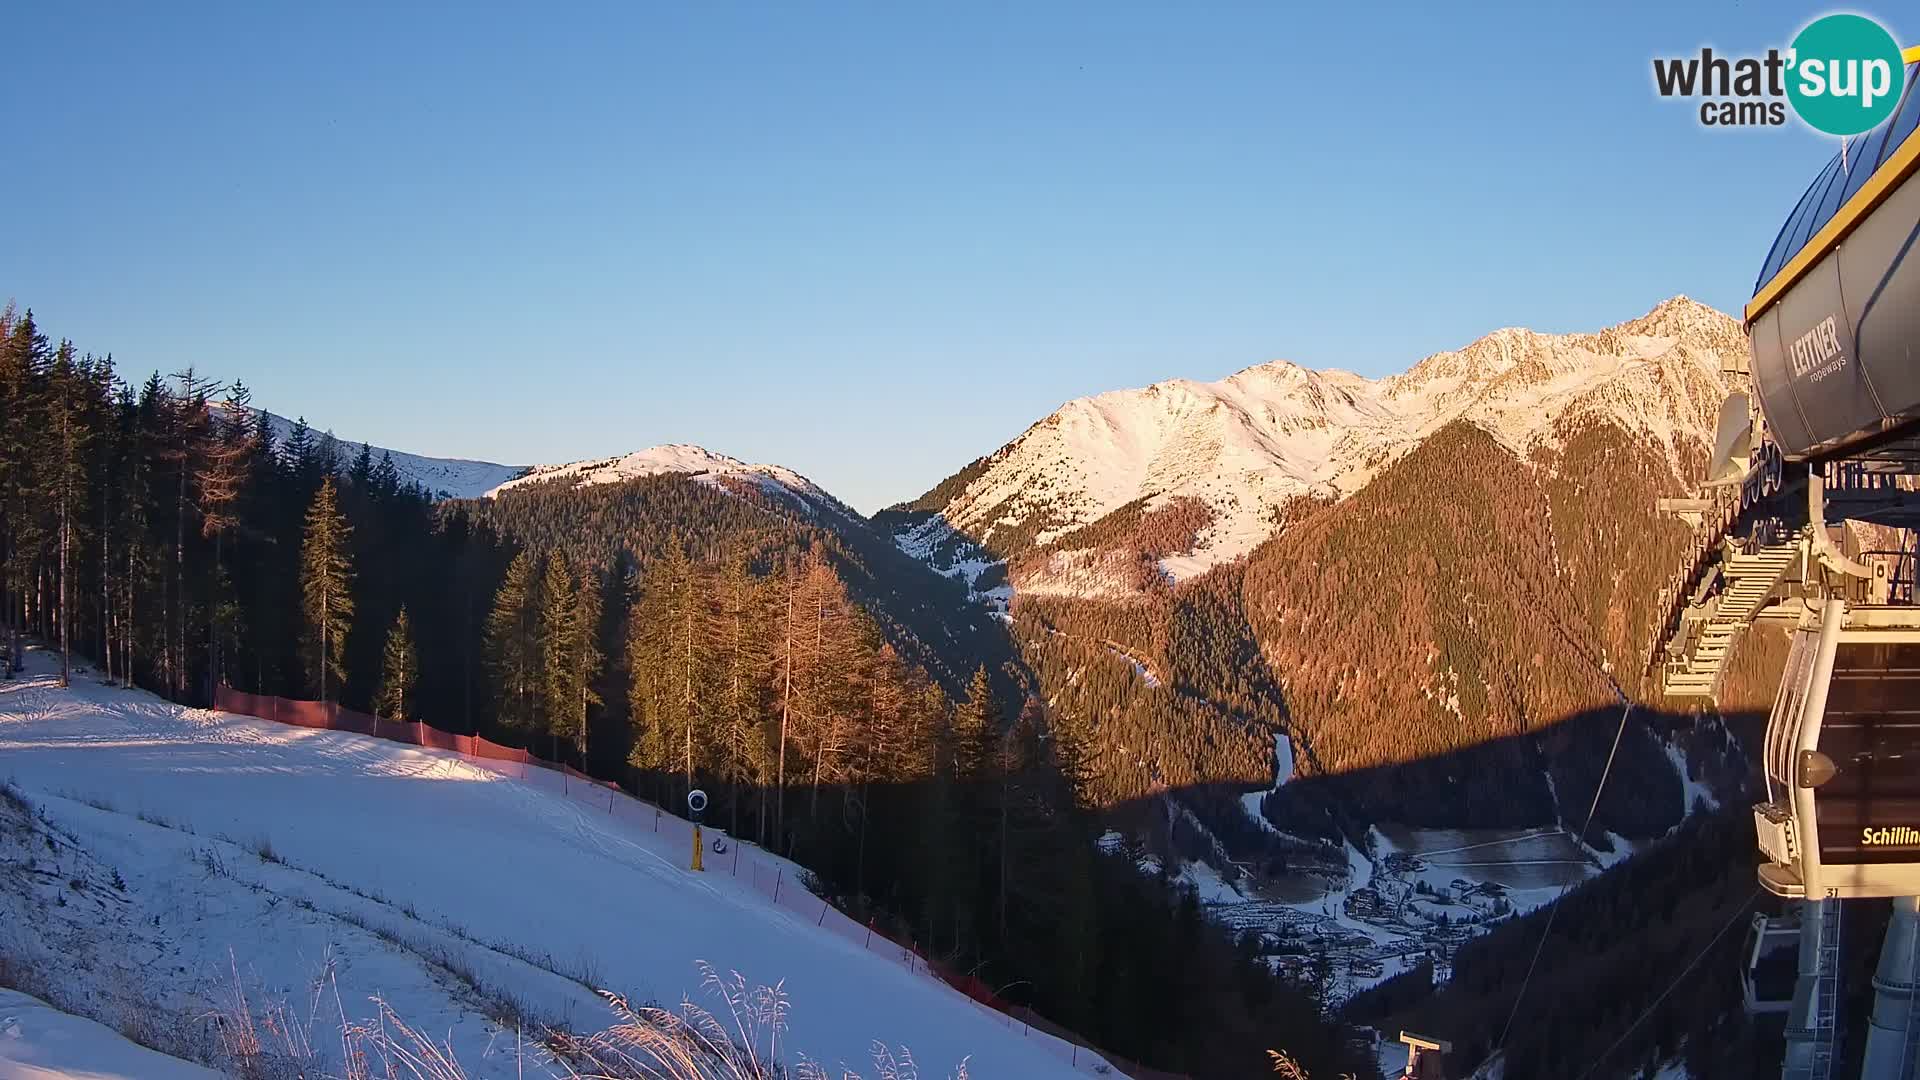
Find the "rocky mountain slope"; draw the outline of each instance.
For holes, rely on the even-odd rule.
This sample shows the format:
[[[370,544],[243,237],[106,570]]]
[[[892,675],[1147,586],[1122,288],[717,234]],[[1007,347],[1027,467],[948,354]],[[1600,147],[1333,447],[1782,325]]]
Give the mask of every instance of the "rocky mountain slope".
[[[1156,559],[1165,576],[1179,580],[1247,554],[1270,535],[1291,501],[1304,495],[1339,500],[1359,491],[1384,469],[1452,422],[1470,422],[1522,459],[1556,448],[1586,418],[1612,424],[1677,467],[1690,446],[1707,438],[1725,388],[1719,373],[1723,362],[1746,348],[1735,320],[1684,297],[1674,297],[1643,316],[1595,333],[1546,334],[1524,329],[1499,329],[1461,349],[1429,355],[1404,373],[1376,379],[1278,361],[1253,367],[1214,383],[1176,380],[1074,400],[915,501],[883,514],[903,548],[947,571],[977,577],[995,560],[1013,559],[1014,586],[1024,591],[1089,595],[1115,591],[1093,561],[1084,531],[1124,508],[1153,511],[1177,499],[1195,500],[1207,513],[1189,548]]]

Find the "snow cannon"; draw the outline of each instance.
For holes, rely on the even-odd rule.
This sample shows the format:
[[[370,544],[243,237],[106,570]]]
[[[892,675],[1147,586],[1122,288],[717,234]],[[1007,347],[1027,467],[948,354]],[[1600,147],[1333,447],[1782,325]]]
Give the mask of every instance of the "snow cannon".
[[[703,849],[701,825],[703,814],[708,805],[708,795],[701,789],[691,789],[687,796],[687,804],[693,824],[690,869],[694,871],[703,871]]]

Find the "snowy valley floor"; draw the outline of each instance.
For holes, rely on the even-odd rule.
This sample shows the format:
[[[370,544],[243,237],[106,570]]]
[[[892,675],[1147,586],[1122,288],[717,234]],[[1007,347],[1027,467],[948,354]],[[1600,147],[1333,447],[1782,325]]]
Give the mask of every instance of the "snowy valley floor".
[[[378,997],[409,1023],[450,1046],[473,1077],[518,1077],[517,1032],[545,1022],[593,1032],[614,1020],[597,990],[672,1007],[686,997],[703,1004],[698,962],[758,984],[783,983],[793,1003],[781,1055],[870,1072],[875,1041],[909,1049],[927,1077],[946,1076],[964,1061],[973,1077],[1046,1077],[1077,1071],[926,973],[913,972],[816,928],[725,875],[695,875],[650,832],[432,750],[179,707],[78,674],[70,690],[57,689],[47,655],[34,653],[26,677],[0,684],[0,918],[0,980],[179,1057],[210,1061],[219,1013],[241,992],[255,1008],[278,1007],[294,1035],[337,1057],[342,1021],[373,1018]]]

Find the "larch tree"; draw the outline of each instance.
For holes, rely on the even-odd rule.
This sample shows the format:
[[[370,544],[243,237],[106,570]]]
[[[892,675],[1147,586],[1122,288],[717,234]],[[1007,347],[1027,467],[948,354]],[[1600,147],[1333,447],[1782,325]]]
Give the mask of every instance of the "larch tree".
[[[382,678],[374,704],[376,715],[403,722],[413,719],[410,711],[419,677],[419,663],[407,610],[404,605],[399,609],[384,646]]]
[[[301,579],[304,614],[310,639],[312,663],[322,702],[328,701],[333,683],[345,679],[345,639],[351,628],[354,605],[351,587],[353,571],[349,539],[352,531],[341,508],[333,477],[325,477],[308,511],[301,555]]]
[[[225,540],[241,523],[239,499],[253,469],[253,458],[260,445],[250,411],[250,390],[237,381],[229,387],[220,410],[209,417],[205,448],[197,457],[201,538],[214,540],[213,595],[208,607],[208,637],[213,651],[208,664],[215,679],[226,679],[226,647],[235,642],[238,605],[226,567]]]

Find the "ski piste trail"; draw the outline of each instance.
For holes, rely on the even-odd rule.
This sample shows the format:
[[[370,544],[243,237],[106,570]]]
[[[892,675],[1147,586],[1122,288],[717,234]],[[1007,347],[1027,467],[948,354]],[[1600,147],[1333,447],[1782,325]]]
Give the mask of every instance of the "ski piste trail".
[[[410,1024],[448,1042],[473,1077],[516,1077],[515,1032],[487,1018],[487,993],[504,990],[532,1016],[592,1032],[615,1020],[596,990],[673,1008],[686,999],[724,1014],[724,1004],[703,992],[698,964],[786,990],[791,1004],[780,1056],[871,1072],[873,1043],[907,1049],[930,1077],[965,1068],[979,1078],[1091,1075],[1105,1064],[1083,1051],[1075,1067],[923,970],[909,970],[765,901],[744,879],[686,869],[687,850],[663,850],[662,838],[630,819],[595,815],[589,805],[476,767],[447,752],[180,706],[76,672],[71,689],[57,688],[54,657],[34,651],[24,676],[0,684],[0,778],[27,798],[62,851],[50,872],[88,883],[83,893],[56,879],[38,891],[0,889],[0,949],[36,956],[63,995],[56,1006],[109,1023],[143,1002],[199,1016],[239,984],[262,999],[279,995],[315,1022],[315,1041],[336,1040],[340,1017],[370,1019],[376,995]],[[52,907],[60,888],[87,902]]]

